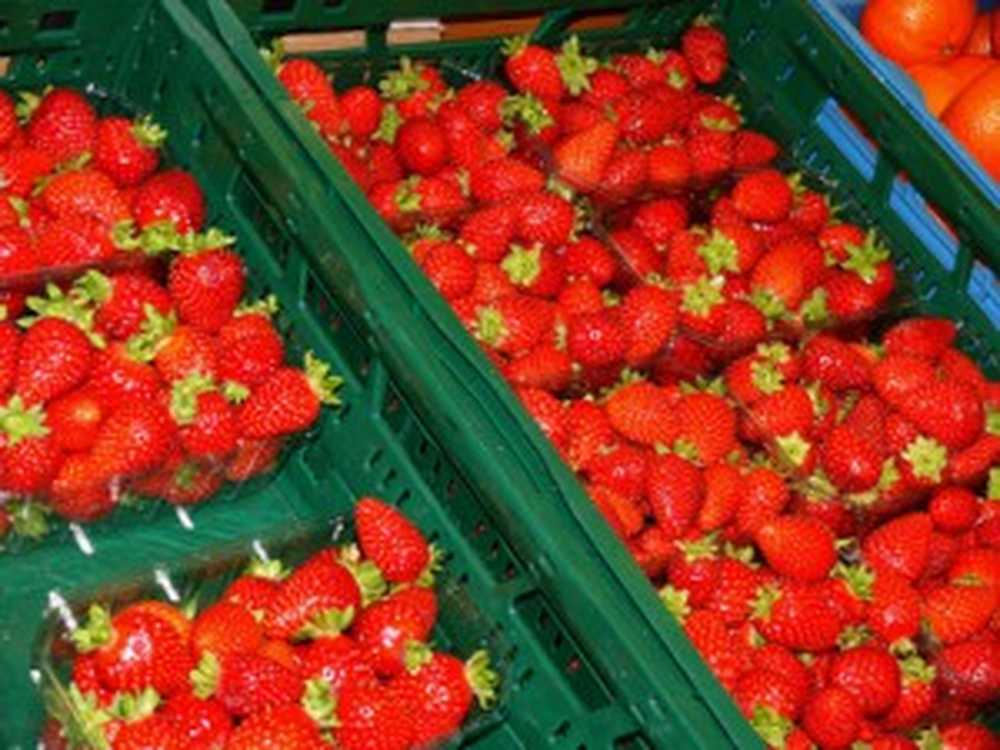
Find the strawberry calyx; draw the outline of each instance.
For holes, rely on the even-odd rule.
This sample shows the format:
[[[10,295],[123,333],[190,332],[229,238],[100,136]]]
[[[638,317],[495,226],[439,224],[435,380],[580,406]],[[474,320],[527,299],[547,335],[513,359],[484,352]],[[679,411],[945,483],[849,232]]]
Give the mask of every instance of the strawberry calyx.
[[[29,407],[25,405],[20,395],[13,395],[5,406],[0,406],[0,437],[4,438],[3,444],[13,446],[26,439],[38,437],[45,437],[50,431],[45,424],[45,413],[41,404],[36,404]]]
[[[838,648],[843,651],[852,649],[865,644],[870,641],[873,635],[870,629],[865,624],[859,625],[849,625],[842,630],[838,636],[837,641]]]
[[[216,227],[211,227],[204,232],[189,232],[182,234],[177,234],[176,243],[177,252],[183,255],[192,255],[219,249],[235,244],[236,240],[235,236],[228,234]]]
[[[18,322],[22,327],[28,328],[46,318],[56,318],[72,324],[85,334],[92,345],[96,348],[103,349],[107,345],[104,337],[94,331],[94,309],[82,303],[71,294],[67,295],[56,284],[50,283],[46,287],[46,296],[32,296],[27,299],[26,305],[36,316],[21,318]]]
[[[78,278],[74,284],[71,294],[74,298],[84,303],[92,301],[98,304],[104,304],[113,294],[113,285],[111,279],[101,272],[95,269],[91,269]]]
[[[153,304],[146,303],[144,307],[145,319],[141,325],[139,331],[126,341],[126,351],[133,359],[143,362],[150,362],[155,358],[163,342],[173,333],[177,326],[177,317],[173,311],[164,316]]]
[[[788,317],[788,312],[786,306],[779,296],[769,289],[759,287],[753,290],[749,298],[749,302],[755,307],[770,321],[778,320]]]
[[[51,512],[48,506],[32,501],[21,501],[13,500],[6,503],[3,507],[10,519],[13,531],[17,536],[30,539],[39,539],[45,536],[49,530],[47,519],[47,515]]]
[[[848,565],[839,561],[834,567],[832,573],[833,577],[844,581],[853,595],[860,600],[869,601],[873,600],[873,590],[876,574],[871,568],[864,564]]]
[[[874,230],[870,230],[866,235],[864,243],[860,245],[847,244],[845,247],[848,257],[840,264],[844,270],[855,272],[865,283],[871,284],[876,278],[876,269],[878,265],[888,260],[890,256],[888,249],[878,241]]]
[[[780,392],[784,388],[785,378],[780,369],[771,361],[766,359],[762,360],[757,359],[751,363],[751,382],[760,392],[768,395]]]
[[[488,710],[495,705],[497,698],[497,688],[500,682],[500,677],[491,667],[489,655],[486,650],[478,650],[466,661],[464,671],[467,683],[473,692],[481,709]]]
[[[147,718],[155,712],[161,701],[159,694],[151,686],[138,693],[117,693],[109,709],[112,716],[119,718],[131,723]]]
[[[991,469],[990,469],[987,482],[986,499],[993,501],[1000,500],[1000,467],[996,467]]]
[[[158,149],[164,145],[169,132],[153,120],[152,116],[147,114],[134,122],[131,132],[138,143],[147,148]]]
[[[783,463],[794,469],[801,468],[805,463],[813,446],[797,431],[785,435],[776,436],[773,446],[778,457]]]
[[[769,747],[785,748],[786,740],[793,730],[793,725],[790,719],[782,715],[769,706],[757,704],[754,708],[750,720],[751,726]]]
[[[916,736],[915,741],[920,750],[944,750],[945,746],[938,727],[933,726],[922,731]]]
[[[412,675],[420,671],[422,667],[431,662],[433,655],[432,649],[426,644],[416,640],[409,640],[404,647],[403,662],[405,670]]]
[[[780,588],[772,584],[767,584],[759,587],[751,604],[751,608],[752,616],[757,619],[769,620],[773,606],[781,599],[782,595]]]
[[[50,715],[59,723],[61,730],[70,747],[90,748],[92,750],[110,750],[110,745],[104,733],[104,726],[113,718],[110,712],[100,706],[98,696],[92,692],[83,693],[75,682],[71,682],[65,691],[58,685],[46,691],[46,707]]]
[[[590,88],[589,76],[598,69],[598,62],[595,58],[581,54],[579,37],[573,35],[562,45],[560,54],[555,57],[564,84],[571,95],[576,96]]]
[[[909,684],[916,683],[931,684],[936,677],[937,671],[933,665],[929,664],[917,654],[913,653],[906,656],[898,661],[900,669],[904,682]]]
[[[233,317],[240,317],[248,315],[261,315],[268,318],[272,317],[278,312],[280,308],[278,300],[274,294],[270,294],[253,302],[245,301],[240,303],[233,313]]]
[[[686,619],[691,613],[691,609],[688,603],[689,593],[686,589],[680,589],[668,584],[659,590],[659,598],[668,612],[682,625]]]
[[[421,197],[417,189],[419,182],[419,178],[414,177],[401,183],[394,196],[394,201],[399,211],[403,213],[415,213],[421,210]]]
[[[521,53],[524,49],[528,47],[530,43],[530,39],[528,35],[520,35],[505,38],[501,45],[501,50],[504,55],[508,57],[513,57]]]
[[[281,581],[289,575],[290,571],[279,559],[270,559],[266,560],[258,558],[254,558],[249,564],[244,571],[244,575],[261,578],[274,581]]]
[[[684,556],[684,560],[689,563],[702,559],[710,559],[718,556],[719,552],[719,548],[718,539],[719,535],[718,531],[713,531],[699,538],[691,540],[679,541],[675,542],[675,546],[681,551]]]
[[[682,300],[681,307],[683,311],[701,317],[707,317],[713,308],[724,301],[722,290],[724,279],[720,276],[703,276],[694,282],[683,285],[682,290]]]
[[[301,701],[301,705],[305,711],[320,729],[329,729],[337,727],[340,723],[336,714],[337,701],[330,684],[327,680],[319,677],[307,680]]]
[[[190,672],[189,677],[193,694],[197,697],[204,700],[213,696],[217,689],[221,675],[221,665],[217,656],[210,651],[205,651],[195,668]]]
[[[739,272],[738,259],[738,248],[735,242],[723,232],[718,229],[713,229],[712,234],[697,248],[696,252],[705,262],[711,275],[716,275],[724,271]]]
[[[397,108],[394,104],[390,103],[383,107],[378,126],[372,135],[372,139],[381,140],[389,144],[394,144],[397,133],[404,121]]]
[[[537,244],[528,249],[515,243],[500,265],[502,269],[514,284],[525,286],[529,286],[537,279],[541,272],[541,260],[542,246]]]
[[[434,586],[436,574],[443,568],[444,551],[436,545],[431,544],[428,546],[429,554],[429,560],[427,565],[414,582],[416,586],[430,588]]]
[[[363,606],[367,607],[372,603],[384,597],[388,588],[386,581],[375,563],[369,560],[363,560],[358,546],[354,544],[349,544],[340,549],[339,561],[353,576],[361,592]]]
[[[304,625],[295,634],[296,639],[313,639],[323,637],[334,637],[339,635],[349,627],[355,616],[355,609],[352,605],[342,609],[338,608],[331,608],[317,613]]]
[[[674,443],[669,452],[671,452],[693,463],[700,463],[700,453],[696,445],[689,440],[679,438]]]
[[[387,98],[396,101],[405,100],[414,93],[426,90],[431,84],[420,75],[421,65],[414,65],[409,57],[404,56],[400,60],[400,66],[398,70],[388,72],[378,84],[379,91]]]
[[[237,405],[243,403],[250,396],[250,389],[246,386],[233,380],[225,380],[221,385],[219,389],[225,399],[231,404]]]
[[[191,424],[197,416],[197,402],[200,395],[217,389],[213,378],[198,372],[192,372],[182,379],[177,381],[172,385],[170,397],[170,409],[172,417],[177,424],[183,426]]]
[[[805,496],[807,500],[825,501],[833,498],[838,495],[838,490],[822,470],[817,470],[798,485],[795,489]]]
[[[277,74],[281,68],[286,52],[284,41],[279,37],[272,39],[271,46],[259,48],[258,52],[267,66],[273,73]]]
[[[484,307],[479,310],[475,328],[477,338],[490,346],[496,346],[508,333],[502,313],[494,307]]]
[[[69,635],[79,653],[88,653],[102,647],[111,641],[114,633],[110,613],[108,609],[98,604],[92,604],[88,610],[87,621],[85,625],[77,628]]]
[[[800,304],[799,311],[802,320],[805,325],[812,328],[820,328],[826,326],[830,321],[830,313],[828,307],[828,293],[826,289],[822,287],[818,287]]]
[[[45,93],[51,90],[52,86],[47,86],[41,94],[30,91],[20,91],[17,95],[18,102],[15,106],[15,113],[20,124],[24,125],[30,120],[40,105]]]
[[[1000,435],[1000,409],[993,407],[987,407],[986,411],[985,428],[985,433],[992,435]]]
[[[554,124],[553,118],[542,100],[530,93],[508,95],[501,104],[501,116],[505,125],[511,127],[517,122],[522,123],[530,134],[536,135]]]
[[[304,375],[310,386],[320,403],[328,405],[341,405],[337,392],[343,383],[343,378],[330,374],[330,365],[316,357],[312,351],[307,351],[304,358]]]
[[[948,461],[948,452],[946,447],[935,439],[919,435],[905,448],[901,455],[909,464],[914,475],[918,478],[930,481],[936,484],[941,482],[943,473]]]

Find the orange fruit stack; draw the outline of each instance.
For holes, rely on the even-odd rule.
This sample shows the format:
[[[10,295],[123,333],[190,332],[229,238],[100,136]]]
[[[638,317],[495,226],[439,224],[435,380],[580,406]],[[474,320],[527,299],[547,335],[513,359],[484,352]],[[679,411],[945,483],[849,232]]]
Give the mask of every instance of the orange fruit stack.
[[[1000,182],[1000,9],[976,14],[976,0],[869,0],[861,19],[861,33],[878,51],[904,68],[912,77],[923,94],[926,106],[982,164],[992,177]]]

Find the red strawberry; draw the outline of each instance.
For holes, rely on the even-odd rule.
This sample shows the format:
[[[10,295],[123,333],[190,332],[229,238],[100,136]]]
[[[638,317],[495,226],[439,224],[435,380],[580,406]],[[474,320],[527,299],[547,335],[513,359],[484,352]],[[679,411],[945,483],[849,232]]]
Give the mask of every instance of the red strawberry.
[[[734,138],[731,132],[725,131],[708,130],[702,132],[698,132],[688,138],[686,145],[686,150],[690,160],[690,175],[700,183],[710,183],[720,178],[730,171],[733,165]],[[653,168],[653,160],[651,156],[650,167],[651,182],[663,184],[662,179],[658,179]]]
[[[935,378],[934,366],[926,359],[903,353],[888,355],[871,370],[872,381],[880,397],[894,407],[899,408],[911,395],[916,390]]]
[[[394,690],[380,686],[349,685],[339,696],[336,710],[337,724],[333,731],[338,747],[344,750],[368,750],[375,747],[381,750],[407,750],[411,745],[411,740],[414,734],[413,715],[407,711],[408,703],[399,700]]]
[[[223,706],[213,699],[201,700],[192,693],[179,693],[170,699],[163,708],[161,715],[166,720],[171,723],[187,745],[181,745],[189,750],[208,750],[208,748],[223,746],[232,730],[232,721]]]
[[[230,319],[243,294],[245,281],[245,272],[241,258],[233,250],[217,247],[190,254],[182,254],[171,263],[168,284],[169,291],[181,321],[203,330],[214,332]]]
[[[957,533],[968,530],[976,521],[979,511],[979,502],[975,494],[965,488],[957,487],[950,487],[938,491],[932,498],[928,509],[935,528],[947,533]]]
[[[733,695],[739,708],[748,719],[760,714],[761,709],[770,709],[782,717],[793,718],[798,717],[806,695],[800,692],[784,675],[766,670],[750,670],[741,677]]]
[[[889,568],[882,567],[875,574],[870,593],[871,600],[867,614],[867,623],[874,633],[885,641],[891,643],[903,638],[911,638],[916,636],[920,628],[921,608],[921,597],[907,579]]]
[[[224,602],[217,602],[201,612],[194,620],[191,633],[191,645],[195,657],[200,659],[207,651],[219,658],[231,653],[252,653],[258,649],[262,641],[262,631],[257,621],[248,609],[236,604]]]
[[[517,213],[514,206],[508,203],[501,203],[496,205],[478,209],[469,214],[465,220],[460,231],[460,239],[465,248],[477,261],[496,262],[503,258],[514,235]]]
[[[764,166],[772,162],[779,153],[779,147],[772,139],[765,135],[751,130],[744,129],[735,133],[733,143],[733,166],[738,169],[760,167]]]
[[[836,560],[835,538],[829,528],[819,520],[805,516],[787,515],[775,518],[756,529],[754,539],[769,565],[780,575],[804,581],[818,581],[827,577]]]
[[[395,146],[401,162],[408,171],[423,175],[432,175],[443,167],[447,158],[447,143],[441,127],[433,120],[427,117],[415,117],[406,120],[396,133]]]
[[[84,96],[73,90],[65,88],[54,88],[43,95],[40,101],[27,99],[29,106],[34,106],[24,131],[29,145],[48,153],[58,162],[71,160],[92,149],[97,133],[97,118],[94,110]]]
[[[615,390],[608,399],[605,407],[609,421],[615,430],[632,441],[651,446],[656,444],[671,445],[678,435],[678,427],[674,411],[674,404],[667,392],[648,382],[638,381]]]
[[[378,128],[382,115],[382,103],[376,91],[368,86],[354,86],[341,93],[338,99],[342,115],[350,133],[360,138],[366,138],[372,135]]]
[[[94,149],[94,165],[113,178],[119,186],[129,186],[139,184],[156,170],[159,163],[159,151],[166,138],[166,132],[147,117],[134,122],[122,117],[108,117],[99,121]]]
[[[998,750],[998,741],[995,734],[987,727],[981,724],[970,721],[950,725],[941,731],[937,740],[943,750]],[[935,731],[931,730],[929,742],[934,742]]]
[[[967,384],[953,381],[930,382],[915,391],[900,406],[901,412],[923,432],[952,449],[961,449],[970,445],[982,434],[984,423],[984,413],[982,403],[975,390]]]
[[[911,581],[916,580],[923,572],[927,564],[932,526],[930,517],[923,513],[911,513],[891,520],[869,534],[863,541],[862,550],[866,562],[877,570],[887,568],[901,575]]]
[[[39,180],[54,170],[57,161],[48,151],[24,146],[10,148],[0,153],[0,172],[7,191],[15,197],[27,198],[34,190]]]
[[[162,696],[168,696],[184,688],[192,664],[186,641],[172,624],[146,610],[140,602],[122,610],[112,617],[108,611],[97,605],[90,607],[87,625],[73,632],[72,639],[79,653],[95,653],[97,669],[102,682],[111,690],[127,692],[139,692],[147,688],[153,688]]]
[[[884,728],[905,731],[909,728],[920,724],[936,702],[937,694],[935,683],[935,670],[916,654],[911,654],[901,661],[900,666],[902,673],[900,696],[889,712],[882,717],[880,723]]]
[[[567,350],[574,360],[586,367],[599,367],[619,362],[627,351],[628,343],[621,325],[609,312],[602,312],[575,316],[568,322],[567,341]]]
[[[164,750],[181,750],[184,746],[184,739],[180,733],[178,727],[163,716],[154,714],[140,719],[122,723],[119,729],[114,734],[114,750],[144,750],[155,747]]]
[[[618,127],[610,121],[603,120],[590,128],[570,136],[559,143],[554,150],[553,155],[556,174],[571,186],[585,192],[592,192],[599,187],[606,168],[612,157],[619,135]]]
[[[290,704],[268,708],[249,717],[233,730],[225,744],[226,750],[257,750],[265,747],[274,750],[300,750],[304,748],[321,748],[324,744],[317,725],[301,706]]]
[[[269,708],[296,704],[303,692],[304,684],[302,678],[295,672],[271,658],[258,653],[236,651],[217,657],[210,651],[206,651],[191,676],[195,696],[202,698],[214,697],[232,716],[244,718],[253,716]]]
[[[693,525],[701,506],[703,491],[703,485],[701,475],[697,467],[675,454],[657,455],[650,463],[646,483],[646,494],[652,513],[660,527],[670,536],[675,538],[684,535]]]
[[[200,231],[204,222],[205,210],[203,194],[196,180],[190,174],[179,169],[169,169],[155,174],[139,186],[133,196],[132,208],[134,217],[139,227],[144,228],[159,222],[171,222],[176,230],[181,234]]]
[[[945,647],[935,656],[934,665],[937,671],[938,683],[943,696],[976,705],[986,704],[995,699],[1000,689],[1000,643],[985,639],[969,641]]]
[[[818,380],[837,393],[850,389],[864,387],[871,381],[871,365],[855,347],[830,335],[820,334],[810,339],[802,350],[802,372],[805,377]]]
[[[58,471],[62,456],[59,446],[51,436],[50,430],[45,424],[45,415],[40,406],[26,408],[20,397],[14,395],[6,405],[0,407],[0,488],[8,492],[28,495],[42,492],[46,490]]]
[[[377,499],[368,497],[359,500],[354,511],[358,537],[362,552],[375,563],[387,580],[396,583],[412,583],[429,571],[432,560],[432,550],[418,528],[396,509]]]
[[[506,76],[518,91],[534,94],[542,99],[560,100],[564,90],[562,74],[555,54],[547,48],[529,43],[527,37],[516,37],[508,40],[504,46],[504,53],[507,57],[504,66]]]
[[[810,739],[822,748],[846,748],[857,738],[861,730],[862,714],[859,706],[852,693],[838,687],[827,687],[811,696],[803,711],[802,724]]]
[[[486,651],[478,651],[465,663],[451,655],[437,652],[417,669],[401,676],[390,684],[395,695],[414,712],[410,715],[415,732],[410,740],[418,746],[441,741],[451,736],[461,727],[475,699],[484,710],[490,708],[496,700],[495,689],[498,679],[490,667]]]
[[[339,636],[318,638],[302,646],[297,652],[301,673],[308,678],[317,678],[323,680],[334,694],[341,692],[348,684],[377,685],[378,681],[376,674],[360,646],[348,636]]]
[[[933,589],[927,593],[924,604],[923,615],[931,634],[944,644],[953,644],[966,640],[984,628],[990,620],[997,603],[997,592],[990,587],[977,582],[966,583],[959,581]]]
[[[515,392],[527,412],[538,425],[547,438],[560,450],[565,447],[567,437],[565,417],[565,405],[546,391],[533,388],[518,388]]]
[[[501,264],[501,267],[511,281],[519,290],[538,297],[555,297],[565,287],[565,271],[561,257],[551,251],[545,249],[538,243],[529,248],[513,245]]]
[[[195,458],[223,458],[234,450],[238,436],[234,411],[224,396],[214,388],[210,380],[196,374],[174,383],[171,395],[171,414],[179,429],[181,443],[187,453]]]
[[[864,716],[875,716],[885,713],[899,698],[901,683],[900,669],[894,657],[886,649],[872,646],[861,646],[843,652],[836,657],[831,665],[830,678],[832,684],[849,692],[857,701]]]
[[[311,426],[317,419],[322,405],[339,403],[335,393],[341,382],[340,378],[330,375],[328,365],[315,358],[311,353],[307,353],[304,370],[284,367],[277,370],[253,390],[237,414],[240,431],[244,437],[253,438],[275,437],[304,430]]]
[[[130,216],[127,202],[113,181],[105,174],[92,169],[86,169],[68,171],[58,174],[46,184],[42,197],[45,208],[56,218],[67,218],[82,215],[96,219],[109,228],[118,223],[127,220]]]
[[[783,174],[773,169],[764,169],[745,176],[738,181],[732,191],[732,200],[737,211],[749,221],[777,222],[786,218],[791,210],[793,198],[792,190]]]
[[[546,301],[520,294],[516,294],[501,299],[491,305],[479,308],[474,330],[477,339],[489,346],[507,354],[517,354],[522,353],[534,347],[551,331],[553,319],[552,306]]]
[[[737,511],[736,525],[742,535],[752,535],[763,525],[780,514],[790,500],[789,490],[779,475],[770,469],[761,467],[753,470],[745,477],[745,492],[741,503]]]
[[[504,378],[513,385],[538,388],[557,393],[568,386],[573,376],[571,359],[567,354],[551,345],[543,343],[530,351],[511,360],[503,370]]]
[[[887,354],[904,354],[934,360],[952,345],[957,333],[955,322],[942,318],[919,317],[903,320],[888,330],[881,339]]]
[[[243,310],[238,310],[232,319],[225,323],[218,331],[218,349],[226,355],[217,359],[217,374],[220,380],[233,382],[251,388],[258,385],[281,366],[284,359],[284,342],[272,323],[265,304],[264,310],[251,306]]]
[[[842,626],[834,605],[821,587],[787,581],[779,587],[768,585],[760,588],[753,603],[753,622],[764,637],[793,650],[824,651],[830,649],[835,645]]]
[[[681,48],[697,81],[704,84],[714,84],[720,80],[728,65],[728,47],[726,37],[720,32],[711,26],[703,24],[695,24],[686,31],[681,40]]]
[[[439,242],[430,249],[421,263],[421,267],[437,290],[445,299],[454,300],[467,295],[471,292],[476,282],[476,263],[459,244],[448,242]]]
[[[680,430],[679,439],[684,442],[683,451],[693,449],[692,454],[701,465],[712,464],[729,454],[736,446],[736,413],[724,399],[710,393],[694,393],[683,396],[677,404],[676,415]]]
[[[64,461],[52,483],[47,503],[57,515],[71,521],[91,521],[106,515],[114,508],[116,500],[107,480],[102,473],[102,467],[97,466],[89,453],[69,455]]]
[[[648,153],[648,178],[650,186],[659,190],[675,190],[684,188],[688,183],[692,175],[693,164],[692,159],[685,146],[677,143],[667,143],[662,145],[654,146]],[[702,162],[706,161],[706,155],[702,154],[699,158]],[[727,161],[724,154],[721,161]],[[700,165],[700,169],[704,169],[704,165]],[[732,161],[730,155],[728,161]]]
[[[359,647],[363,649],[370,664],[380,676],[389,677],[400,674],[407,667],[407,658],[417,656],[411,653],[414,647],[426,641],[430,636],[438,614],[437,600],[432,590],[420,587],[402,588],[361,611],[352,629],[353,636]]]
[[[861,492],[874,487],[879,480],[882,470],[882,458],[876,446],[872,444],[864,437],[846,425],[838,425],[827,435],[822,448],[822,457],[823,467],[827,475],[836,487],[845,492]]]
[[[82,382],[89,374],[92,366],[94,349],[85,332],[71,322],[55,317],[36,318],[22,338],[13,389],[29,404],[47,401],[70,390]]]
[[[121,340],[127,339],[138,331],[147,318],[146,305],[151,306],[162,315],[167,315],[173,306],[167,291],[146,274],[138,272],[126,272],[107,276],[93,269],[80,277],[73,287],[86,297],[99,305],[95,315],[95,326],[100,333]]]
[[[579,470],[587,466],[592,458],[598,456],[602,449],[609,447],[615,440],[614,431],[604,410],[592,402],[584,400],[573,400],[566,410],[565,421],[568,435],[566,455],[572,467]]]
[[[156,468],[167,456],[174,438],[174,430],[168,410],[157,402],[137,401],[126,401],[113,410],[102,424],[93,445],[91,454],[95,464],[101,468],[101,476],[106,479],[137,476]]]
[[[512,158],[497,158],[480,164],[470,169],[470,190],[473,198],[483,204],[491,204],[509,197],[542,190],[545,183],[545,176],[538,170],[522,161]]]
[[[29,235],[18,226],[8,226],[0,228],[0,278],[26,274],[36,270],[38,263]]]

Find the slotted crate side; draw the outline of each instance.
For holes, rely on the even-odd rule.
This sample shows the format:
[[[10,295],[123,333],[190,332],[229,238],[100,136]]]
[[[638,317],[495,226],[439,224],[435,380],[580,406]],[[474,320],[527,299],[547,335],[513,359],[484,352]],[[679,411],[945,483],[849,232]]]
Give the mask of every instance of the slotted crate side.
[[[367,258],[354,250],[350,233],[336,235],[296,218],[310,189],[290,167],[294,161],[287,138],[267,125],[253,94],[180,2],[163,0],[139,9],[127,35],[138,43],[112,65],[81,71],[74,57],[100,41],[110,26],[88,25],[89,11],[106,5],[96,1],[78,5],[78,29],[93,28],[94,36],[70,36],[41,50],[22,40],[6,84],[17,88],[47,82],[83,84],[92,82],[116,104],[155,112],[171,133],[171,158],[193,170],[206,189],[213,219],[235,235],[253,273],[253,292],[277,294],[282,305],[281,328],[295,335],[299,351],[312,348],[344,375],[344,409],[325,415],[312,441],[299,446],[269,487],[241,499],[239,505],[212,503],[179,518],[164,515],[141,523],[87,526],[84,549],[66,544],[45,544],[24,555],[0,560],[0,742],[8,748],[33,748],[42,712],[32,680],[32,648],[41,637],[46,609],[55,602],[130,576],[148,577],[151,569],[240,540],[244,543],[297,523],[345,511],[346,498],[376,492],[399,504],[450,553],[449,570],[515,648],[503,658],[511,685],[495,721],[480,728],[464,745],[489,750],[518,747],[611,747],[638,734],[636,719],[620,706],[586,650],[567,628],[566,600],[589,606],[582,588],[557,600],[540,587],[538,567],[546,562],[510,537],[503,514],[464,480],[433,434],[409,406],[414,396],[413,383],[396,379],[387,363],[407,358],[382,352],[368,302],[377,299],[392,307],[403,303],[393,285],[373,271],[357,276]],[[319,279],[304,246],[313,247],[337,274]],[[411,379],[418,385],[435,379],[425,374]]]
[[[775,134],[791,147],[791,163],[808,172],[845,206],[845,218],[878,224],[900,263],[903,288],[908,292],[905,310],[946,314],[962,323],[961,342],[993,376],[998,372],[995,287],[989,269],[991,244],[983,242],[995,225],[995,216],[960,225],[961,243],[917,210],[924,204],[919,193],[899,176],[901,165],[915,165],[907,146],[882,149],[868,142],[836,104],[837,97],[856,90],[874,96],[864,70],[853,65],[845,48],[824,32],[812,10],[792,1],[762,0],[748,3],[718,2],[711,8],[734,43],[735,66],[723,87],[745,96],[752,123]],[[423,356],[444,361],[458,376],[458,385],[507,409],[512,403],[507,390],[388,230],[316,137],[308,123],[259,60],[255,47],[277,34],[340,28],[365,21],[363,5],[351,2],[351,15],[319,14],[316,3],[289,2],[281,13],[262,13],[260,3],[233,2],[254,36],[252,42],[236,24],[225,0],[208,1],[213,25],[288,128],[300,138],[304,154],[325,176],[326,184],[339,192],[354,221],[361,223],[395,275],[420,299],[411,308],[407,326],[415,329],[427,320],[452,344],[447,353],[428,346]],[[367,30],[365,49],[319,52],[311,55],[335,75],[338,85],[371,81],[403,55],[437,62],[453,82],[495,70],[499,57],[497,39],[385,47],[385,16],[379,16]],[[507,434],[527,429],[531,436],[525,451],[533,458],[540,455],[544,471],[557,479],[558,499],[578,521],[590,547],[605,560],[655,630],[660,648],[666,642],[687,669],[688,648],[676,641],[676,627],[653,610],[659,607],[609,534],[589,527],[593,516],[578,488],[572,483],[535,428],[525,424],[519,405],[503,417],[500,429]],[[702,2],[635,8],[623,28],[581,35],[589,50],[631,49],[648,40],[662,46],[675,37],[682,18],[688,19],[706,4]],[[874,106],[863,105],[854,111],[866,128],[890,145],[905,127],[897,114],[881,115]],[[536,37],[554,42],[576,13],[564,10],[549,11]],[[970,222],[968,205],[959,198],[948,203],[955,221]],[[471,420],[446,433],[461,441],[475,428]],[[472,358],[471,370],[481,372],[476,380],[468,379],[469,364],[452,360],[453,352]],[[670,28],[656,25],[665,17],[675,20]],[[920,177],[921,186],[935,179],[934,173]],[[551,9],[553,4],[537,3],[533,9]],[[716,706],[717,688],[706,700]]]

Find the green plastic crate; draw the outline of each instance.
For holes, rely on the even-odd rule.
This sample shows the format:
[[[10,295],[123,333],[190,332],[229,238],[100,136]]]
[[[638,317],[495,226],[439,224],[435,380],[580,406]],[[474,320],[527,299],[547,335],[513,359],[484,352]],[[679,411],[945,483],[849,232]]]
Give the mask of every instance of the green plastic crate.
[[[687,655],[677,663],[657,639],[666,616],[644,601],[646,583],[629,570],[625,552],[614,549],[608,566],[602,529],[594,545],[577,528],[600,528],[598,517],[586,508],[580,521],[558,501],[574,485],[532,432],[497,433],[493,417],[515,413],[505,394],[477,376],[482,363],[465,357],[465,337],[411,323],[422,314],[409,289],[374,255],[364,227],[349,211],[329,211],[340,191],[303,162],[296,143],[271,114],[226,53],[180,0],[110,3],[103,0],[0,1],[0,53],[12,58],[2,86],[9,89],[34,88],[49,83],[87,88],[112,111],[151,112],[170,132],[169,160],[194,171],[210,200],[210,221],[235,234],[251,272],[252,292],[276,294],[282,306],[280,325],[293,339],[296,356],[311,348],[345,378],[342,409],[326,413],[311,439],[297,446],[271,481],[177,516],[168,508],[145,515],[124,512],[78,531],[66,527],[45,541],[0,557],[0,747],[11,750],[34,748],[43,713],[37,683],[45,663],[38,656],[58,606],[200,559],[345,511],[350,498],[370,492],[398,504],[450,554],[447,569],[510,649],[500,656],[507,685],[496,718],[462,740],[462,746],[493,750],[517,748],[640,748],[660,745],[718,747],[754,741],[749,730],[677,633],[667,633]]]
[[[714,733],[722,725],[735,746],[756,743],[733,726],[731,705],[716,684],[706,686],[703,667],[618,542],[605,527],[569,471],[526,416],[504,382],[325,146],[260,58],[258,50],[278,35],[337,30],[364,30],[364,47],[309,53],[333,76],[337,88],[375,80],[404,56],[436,63],[450,82],[457,85],[479,76],[498,76],[502,60],[498,38],[390,46],[386,35],[392,20],[438,16],[446,20],[539,11],[545,13],[533,36],[544,43],[559,43],[572,22],[588,12],[626,7],[629,12],[620,27],[580,33],[584,49],[599,55],[673,43],[693,16],[707,11],[731,40],[732,68],[719,89],[738,96],[750,125],[772,135],[786,146],[785,166],[803,170],[809,182],[827,191],[847,219],[877,227],[894,254],[900,277],[897,314],[927,313],[947,316],[961,323],[959,342],[993,378],[1000,375],[1000,298],[996,281],[1000,220],[964,181],[956,181],[951,194],[941,190],[934,156],[922,153],[916,123],[903,111],[881,100],[879,85],[819,18],[813,5],[795,0],[682,0],[656,3],[511,1],[488,3],[419,2],[367,3],[356,0],[188,0],[222,40],[287,131],[300,140],[302,162],[328,189],[312,210],[337,217],[337,222],[362,231],[372,259],[406,288],[413,299],[404,314],[406,328],[432,341],[447,341],[447,347],[428,344],[417,356],[442,364],[454,374],[451,390],[437,390],[421,406],[432,420],[448,421],[449,448],[471,476],[497,476],[497,456],[482,441],[481,413],[519,460],[518,475],[499,474],[509,486],[506,506],[528,526],[556,506],[591,554],[597,556],[622,589],[600,606],[614,612],[624,591],[642,629],[617,628],[634,640],[624,650],[641,650],[654,687],[666,668],[685,673],[715,717],[711,725],[682,711],[673,718],[695,728],[685,747],[724,747]],[[543,477],[550,488],[545,502],[525,508],[520,483]],[[632,682],[619,681],[646,727],[653,727]],[[954,228],[954,234],[930,214],[922,191],[934,196],[936,209]],[[566,542],[536,535],[537,542],[551,550]],[[648,734],[651,744],[669,746],[657,734]],[[645,693],[671,701],[670,693]],[[589,622],[579,636],[588,640]]]

